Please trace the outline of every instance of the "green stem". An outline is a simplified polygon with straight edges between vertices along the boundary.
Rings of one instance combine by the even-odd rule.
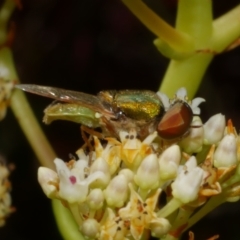
[[[19,90],[14,90],[11,99],[10,105],[21,127],[42,165],[49,168],[54,169],[53,160],[57,157],[50,145],[47,139],[41,129],[29,105],[23,92]],[[4,74],[2,78],[17,82],[19,78],[15,69],[11,51],[9,48],[5,47],[0,50],[0,68]]]
[[[14,1],[15,0],[5,0],[3,4],[0,9],[0,45],[2,45],[6,43],[7,37],[8,35],[7,28],[9,21],[10,18],[14,10],[16,5]]]
[[[44,134],[41,129],[26,99],[25,95],[19,90],[15,90],[12,95],[10,104],[13,111],[28,140],[40,161],[43,166],[48,167],[54,169],[53,161],[56,156]],[[1,78],[17,82],[20,81],[16,71],[11,51],[8,47],[2,47],[0,50],[0,66]],[[7,25],[10,17],[15,7],[15,3],[14,0],[6,0],[3,4],[0,10],[0,45],[4,45],[7,39]]]
[[[180,61],[171,60],[159,90],[166,94],[170,97],[174,96],[175,93],[179,88],[184,87],[188,90],[188,96],[191,100],[198,89],[206,70],[208,66],[213,58],[213,55],[208,53],[198,53],[191,57]]]
[[[78,206],[78,204],[76,203],[71,203],[73,204],[68,203],[68,205],[69,209],[72,214],[73,218],[74,218],[76,223],[77,223],[78,226],[81,226],[83,222],[83,221],[79,213],[80,212]]]
[[[20,90],[15,89],[13,93],[11,99],[11,107],[15,116],[30,144],[41,164],[42,165],[49,168],[54,169],[55,169],[55,167],[53,163],[53,161],[56,157],[56,155],[53,150],[46,137],[42,131],[40,126],[33,113],[30,106],[29,105],[24,94],[21,90]]]
[[[225,202],[225,198],[223,194],[220,194],[220,195],[213,197],[211,197],[207,203],[195,214],[189,219],[187,228],[184,229],[185,232],[188,229],[197,222],[210,212],[220,205]]]
[[[166,236],[161,237],[161,239],[159,240],[177,240],[180,238],[176,237],[175,237],[169,234],[164,235]]]
[[[228,12],[215,20],[214,19],[213,26],[213,30],[214,28],[212,39],[212,43],[213,47],[216,52],[221,52],[233,42],[238,38],[240,37],[240,18],[239,20],[240,12],[240,4],[233,9]]]
[[[81,234],[78,229],[78,227],[71,214],[69,210],[62,205],[62,203],[58,200],[53,200],[52,202],[52,206],[55,217],[57,222],[58,228],[62,235],[65,240],[84,240],[84,238]]]
[[[196,51],[195,55],[181,61],[171,60],[168,68],[161,85],[160,90],[172,97],[177,90],[178,89],[184,86],[188,91],[188,95],[191,99],[198,89],[204,74],[208,66],[216,53],[220,52],[226,48],[240,36],[240,23],[239,19],[240,13],[240,5],[214,21],[212,24],[211,19],[212,19],[211,10],[211,1],[205,0],[181,0],[179,3],[177,22],[177,29],[178,29],[194,37]]]
[[[184,204],[183,203],[177,199],[176,198],[172,198],[167,204],[167,205],[163,207],[159,212],[158,210],[157,216],[160,217],[165,218],[167,217],[175,211],[180,207]]]
[[[212,8],[211,1],[205,0],[180,0],[178,6],[178,10],[177,14],[176,27],[177,29],[186,33],[194,38],[196,53],[188,58],[180,61],[172,60],[171,61],[165,75],[161,85],[160,90],[169,96],[172,97],[178,88],[184,87],[187,89],[190,100],[195,94],[198,89],[201,82],[204,74],[209,64],[213,58],[213,53],[209,51],[210,47],[210,43],[212,31]]]
[[[123,2],[144,25],[157,36],[160,40],[155,40],[154,43],[162,53],[169,57],[175,58],[175,60],[172,59],[167,70],[159,90],[172,97],[178,89],[184,86],[188,91],[188,97],[192,99],[198,89],[206,70],[215,54],[224,49],[230,44],[235,41],[240,34],[240,23],[239,19],[240,11],[240,5],[221,17],[214,21],[212,18],[212,2],[208,0],[180,0],[178,4],[178,10],[176,24],[176,30],[159,17],[140,0],[122,0]]]
[[[206,157],[208,154],[211,147],[211,145],[203,145],[202,149],[198,154],[197,152],[196,157],[198,165],[203,162],[206,158]]]
[[[54,169],[55,168],[53,162],[56,156],[47,139],[42,131],[40,126],[33,113],[24,94],[21,90],[15,89],[11,97],[11,101],[10,105],[21,127],[33,149],[36,155],[43,166]],[[68,240],[85,240],[80,233],[76,224],[69,210],[64,208],[59,200],[53,200],[53,206],[54,214],[60,231],[64,238]],[[14,81],[18,81],[18,77],[15,68],[11,52],[11,50],[7,48],[3,48],[0,52],[0,66],[6,73],[5,78]]]
[[[158,37],[174,48],[180,51],[188,51],[192,50],[193,45],[192,38],[190,37],[186,34],[177,30],[171,26],[167,23],[154,12],[145,4],[140,0],[122,0],[123,2],[136,17],[151,31]]]
[[[182,208],[179,208],[179,210],[177,216],[172,224],[171,230],[170,231],[170,235],[172,235],[176,237],[179,237],[185,229],[185,228],[188,224],[188,222],[190,215],[192,215],[194,208],[188,208],[185,206],[186,209]]]
[[[176,29],[186,33],[190,36],[194,38],[195,49],[204,49],[206,45],[209,45],[210,38],[212,33],[212,1],[206,0],[179,0],[178,3],[178,8],[176,24]]]
[[[235,173],[235,174],[222,184],[222,189],[226,189],[231,186],[235,184],[240,181],[240,175]]]

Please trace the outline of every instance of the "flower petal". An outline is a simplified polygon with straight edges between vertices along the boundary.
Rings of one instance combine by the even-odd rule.
[[[184,100],[185,100],[186,96],[187,98],[187,93],[186,88],[182,87],[183,88],[178,89],[176,93],[176,96],[181,99]]]

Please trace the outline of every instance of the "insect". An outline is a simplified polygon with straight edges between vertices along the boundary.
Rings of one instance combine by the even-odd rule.
[[[160,137],[167,140],[176,139],[186,134],[189,130],[193,117],[193,113],[190,106],[185,102],[181,100],[176,100],[166,112],[165,111],[160,97],[154,92],[146,90],[124,90],[118,91],[112,90],[99,92],[96,96],[84,93],[52,87],[27,84],[21,84],[16,87],[28,92],[47,97],[52,98],[56,100],[44,110],[44,114],[43,122],[48,124],[55,120],[67,120],[75,122],[89,128],[101,128],[104,136],[110,136],[119,137],[119,132],[123,130],[128,131],[133,128],[137,131],[139,139],[143,139],[151,133],[157,130]]]

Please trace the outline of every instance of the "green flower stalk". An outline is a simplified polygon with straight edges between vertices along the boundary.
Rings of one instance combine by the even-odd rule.
[[[15,83],[19,81],[15,68],[13,61],[11,50],[7,47],[3,47],[0,51],[0,66],[2,77],[1,75],[2,81],[1,88],[6,90],[1,92],[0,95],[5,96],[3,101],[1,103],[1,114],[4,118],[7,106],[10,105],[20,125],[24,131],[27,138],[28,138],[31,145],[42,164],[47,166],[51,168],[55,168],[54,167],[52,160],[56,156],[55,154],[43,133],[29,105],[23,92],[12,88]],[[11,100],[8,100],[8,96],[11,94],[7,92],[13,89],[11,96]],[[38,136],[38,138],[35,137]]]
[[[16,71],[12,54],[11,50],[9,46],[11,44],[11,40],[9,32],[7,30],[7,25],[10,17],[15,8],[17,1],[11,0],[6,0],[0,10],[0,68],[1,90],[4,89],[3,91],[0,91],[0,100],[2,100],[0,103],[0,118],[5,117],[6,111],[7,106],[10,105],[18,121],[30,143],[41,163],[44,165],[54,169],[54,165],[52,161],[56,156],[52,148],[40,127],[23,92],[15,89],[13,91],[13,84],[20,82],[19,78]],[[9,99],[11,94],[11,101]]]
[[[159,17],[140,0],[122,0],[123,2],[138,19],[151,31],[155,34],[157,38],[154,42],[154,44],[160,52],[171,60],[160,87],[159,90],[172,97],[176,91],[183,86],[187,89],[190,99],[194,96],[200,84],[204,74],[207,68],[216,54],[220,54],[239,38],[240,34],[240,24],[239,20],[240,10],[240,4],[230,11],[217,19],[213,20],[212,15],[212,2],[207,0],[182,0],[178,1],[178,8],[175,28],[172,27]]]

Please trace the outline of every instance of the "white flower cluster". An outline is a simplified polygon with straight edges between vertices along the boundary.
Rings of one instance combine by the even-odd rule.
[[[203,126],[200,117],[193,118],[193,124],[198,128],[191,128],[189,135],[175,142],[168,143],[159,138],[156,131],[142,141],[137,138],[137,134],[134,129],[129,132],[120,132],[120,140],[113,138],[106,138],[107,144],[102,144],[100,140],[94,136],[94,151],[87,155],[82,148],[76,152],[80,160],[72,160],[66,163],[59,159],[55,159],[56,171],[43,167],[39,167],[38,180],[43,190],[49,198],[58,199],[71,211],[82,233],[86,238],[103,240],[108,239],[116,240],[121,239],[131,239],[138,240],[149,231],[152,236],[159,238],[166,234],[176,232],[181,234],[188,219],[178,217],[176,210],[184,206],[191,206],[191,209],[195,209],[207,202],[209,197],[224,193],[226,201],[237,200],[240,191],[237,183],[240,177],[240,170],[238,170],[239,154],[239,139],[230,120],[226,126],[224,115],[218,114],[210,118]],[[160,208],[159,196],[163,190],[166,194],[166,204]],[[167,218],[172,212],[176,212],[176,219],[167,220]],[[196,101],[192,100],[192,106],[197,107]],[[231,188],[232,184],[236,188]]]

